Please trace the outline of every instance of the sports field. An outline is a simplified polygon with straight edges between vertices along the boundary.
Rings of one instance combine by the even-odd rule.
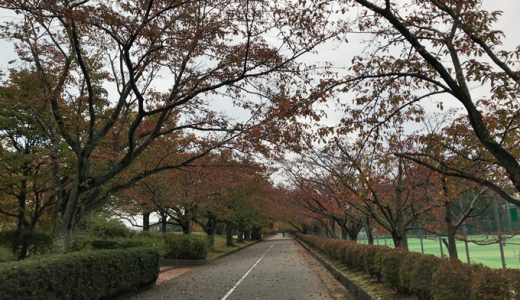
[[[498,244],[487,245],[483,246],[472,243],[468,243],[470,257],[471,263],[479,263],[494,268],[502,268],[499,248]],[[506,260],[507,268],[511,268],[520,269],[520,236],[516,236],[507,240],[504,250]],[[440,256],[440,248],[438,238],[433,238],[423,239],[424,253]],[[416,238],[408,238],[409,248],[412,251],[421,252],[420,239]],[[466,262],[466,253],[464,245],[464,242],[460,241],[457,244],[459,260]],[[381,245],[385,245],[385,239],[377,239],[374,243]],[[386,241],[388,246],[394,246],[392,241],[389,237]],[[477,240],[482,240],[483,236],[474,236],[470,239]],[[443,244],[443,251],[444,255],[448,255],[447,249]],[[360,240],[359,243],[366,243],[366,240]]]

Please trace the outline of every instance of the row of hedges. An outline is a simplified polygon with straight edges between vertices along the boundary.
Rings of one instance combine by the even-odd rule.
[[[138,290],[155,282],[159,273],[159,257],[156,251],[148,248],[134,248],[130,249],[105,250],[77,252],[61,255],[41,256],[17,262],[9,262],[0,264],[0,299],[111,299],[118,295]]]
[[[401,293],[414,294],[420,299],[449,300],[478,300],[482,299],[499,300],[520,299],[520,270],[496,270],[480,265],[468,265],[460,262],[443,259],[430,255],[424,255],[404,250],[375,245],[364,245],[349,241],[323,238],[306,235],[297,235],[300,239],[334,259],[339,260],[353,270],[366,272],[379,281],[385,282]]]
[[[137,247],[145,246],[154,249],[160,253],[160,255],[164,255],[165,251],[165,239],[164,234],[152,232],[138,232],[130,237],[118,237],[96,236],[92,234],[85,234],[76,236],[72,244],[72,251],[80,251],[96,249],[119,249]]]

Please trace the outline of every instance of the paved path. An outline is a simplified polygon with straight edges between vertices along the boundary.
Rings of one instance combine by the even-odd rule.
[[[344,294],[338,295],[339,284],[330,278],[325,279],[324,271],[319,269],[316,263],[294,240],[278,235],[272,238],[232,254],[207,265],[194,267],[191,271],[178,277],[163,283],[132,298],[132,300],[151,299],[173,299],[177,300],[192,299],[217,299],[221,300],[252,299],[331,299],[331,293],[335,293],[334,298],[343,298]]]

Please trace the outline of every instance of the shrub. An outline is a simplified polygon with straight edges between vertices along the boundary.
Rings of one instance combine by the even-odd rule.
[[[121,294],[137,290],[142,287],[150,285],[156,281],[159,272],[158,253],[148,248],[123,249],[76,252],[62,255],[42,256],[17,262],[11,262],[0,264],[0,294],[3,299],[111,299]]]
[[[144,242],[139,240],[131,239],[115,239],[111,240],[105,239],[100,239],[96,240],[93,240],[91,243],[93,249],[121,249],[145,246]]]
[[[13,252],[9,248],[4,246],[0,246],[0,263],[5,262],[16,260],[16,258]]]
[[[405,255],[402,260],[399,269],[399,285],[403,292],[410,293],[412,292],[412,285],[411,283],[415,275],[414,273],[415,267],[417,260],[422,256],[418,253],[410,252]]]
[[[350,256],[351,262],[352,267],[357,270],[364,270],[364,254],[365,248],[353,243],[354,245],[350,248],[351,254]]]
[[[91,243],[91,245],[93,249],[116,249],[120,248],[116,240],[106,240],[102,239],[104,240],[93,240]]]
[[[394,249],[383,246],[357,244],[350,241],[335,240],[306,235],[296,235],[302,240],[332,257],[339,257],[344,264],[354,269],[363,269],[378,280],[382,279],[400,292],[412,293],[417,296],[419,300],[427,300],[436,299],[441,300],[514,299],[520,299],[520,270],[495,270],[479,265],[466,265],[460,262],[443,259],[430,255],[424,255],[399,249]]]
[[[146,232],[142,231],[137,233],[136,234],[133,238],[133,240],[135,240],[139,241],[148,247],[152,248],[159,252],[160,256],[164,256],[165,252],[165,239],[163,234],[162,233],[154,232]]]
[[[168,234],[165,239],[166,247],[166,252],[164,256],[171,259],[191,259],[196,260],[205,259],[208,251],[207,247],[207,243],[205,239],[192,235],[186,235]]]
[[[432,289],[433,299],[438,300],[464,300],[469,299],[469,294],[471,286],[471,269],[461,263],[448,260],[444,260],[438,267],[432,276]]]
[[[520,299],[520,270],[507,269],[506,274],[507,278],[508,276],[509,290],[511,291],[512,295],[511,299]]]
[[[28,243],[28,255],[43,254],[48,253],[52,246],[53,239],[51,235],[45,232],[39,231],[25,232],[22,238]],[[8,231],[0,231],[0,246],[12,249],[18,247],[18,233],[14,230],[10,230]]]
[[[498,300],[509,299],[510,291],[509,279],[506,272],[495,270],[479,265],[477,266],[472,266],[471,287],[470,299],[473,300],[485,299],[492,300]]]
[[[379,282],[381,279],[381,265],[378,261],[379,256],[380,258],[380,253],[384,253],[388,249],[382,246],[369,245],[365,248],[364,255],[364,268],[366,272],[368,272],[371,277],[376,278]]]
[[[87,229],[90,235],[96,238],[129,238],[134,233],[121,222],[117,220],[109,220],[98,218],[90,221],[87,226]]]
[[[388,283],[393,287],[400,291],[403,291],[403,288],[400,283],[400,277],[399,275],[400,267],[403,261],[408,254],[408,252],[404,250],[398,249],[389,249],[380,256],[381,272],[382,277],[384,281]]]
[[[410,288],[413,293],[417,295],[420,300],[429,300],[433,298],[432,285],[432,275],[437,269],[439,265],[442,261],[441,259],[432,255],[421,255],[416,258],[416,260],[412,271],[412,275],[410,283]]]

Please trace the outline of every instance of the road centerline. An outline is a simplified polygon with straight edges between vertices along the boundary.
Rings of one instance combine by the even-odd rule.
[[[235,284],[224,296],[221,300],[226,300],[235,290],[240,284],[248,275],[258,264],[266,255],[271,249],[274,245],[271,245],[266,251],[250,268]]]

